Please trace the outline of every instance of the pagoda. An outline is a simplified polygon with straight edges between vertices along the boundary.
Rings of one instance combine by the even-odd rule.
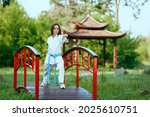
[[[68,34],[69,42],[70,43],[72,43],[74,39],[75,41],[76,39],[76,43],[78,39],[82,39],[91,40],[91,39],[102,40],[102,43],[100,43],[103,47],[103,65],[105,68],[106,52],[106,42],[107,40],[111,40],[114,44],[113,51],[113,68],[116,69],[117,69],[117,62],[118,64],[117,57],[117,39],[118,39],[126,35],[126,32],[120,33],[112,32],[105,29],[108,25],[110,23],[101,23],[97,21],[93,18],[91,16],[87,15],[88,16],[84,18],[83,21],[75,23],[75,27],[76,31],[72,32],[69,32],[65,31],[63,32]]]

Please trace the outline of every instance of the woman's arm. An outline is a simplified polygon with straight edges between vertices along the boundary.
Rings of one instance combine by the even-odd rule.
[[[63,37],[63,39],[68,37],[68,34],[64,34]]]
[[[66,40],[68,36],[68,34],[63,34],[62,41],[63,44]]]

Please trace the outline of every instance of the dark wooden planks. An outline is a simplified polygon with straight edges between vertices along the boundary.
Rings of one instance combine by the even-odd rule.
[[[76,88],[76,86],[67,86],[66,89],[62,89],[58,87],[40,87],[39,94],[39,99],[44,100],[91,100],[92,98],[92,96],[88,91],[81,87]],[[34,86],[28,86],[27,89],[34,94]]]

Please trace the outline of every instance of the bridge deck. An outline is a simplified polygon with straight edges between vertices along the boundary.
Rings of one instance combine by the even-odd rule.
[[[91,100],[92,98],[92,94],[88,92],[88,91],[81,87],[76,88],[76,86],[68,86],[64,89],[62,89],[58,87],[40,87],[39,92],[39,99],[42,100]],[[27,89],[34,94],[34,86],[28,86]]]

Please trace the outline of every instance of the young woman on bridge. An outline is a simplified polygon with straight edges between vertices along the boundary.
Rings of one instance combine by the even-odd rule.
[[[51,35],[48,39],[47,44],[48,42],[48,52],[47,52],[45,61],[44,66],[44,71],[43,80],[41,84],[42,88],[43,86],[47,86],[50,82],[50,74],[53,68],[54,68],[54,84],[56,84],[56,70],[60,71],[59,72],[58,80],[60,85],[60,88],[64,89],[65,88],[64,79],[64,71],[65,73],[64,66],[64,62],[62,56],[62,48],[63,44],[66,40],[66,36],[67,37],[69,36],[66,34],[62,35],[61,33],[61,29],[59,24],[56,23],[52,25],[51,30]]]

